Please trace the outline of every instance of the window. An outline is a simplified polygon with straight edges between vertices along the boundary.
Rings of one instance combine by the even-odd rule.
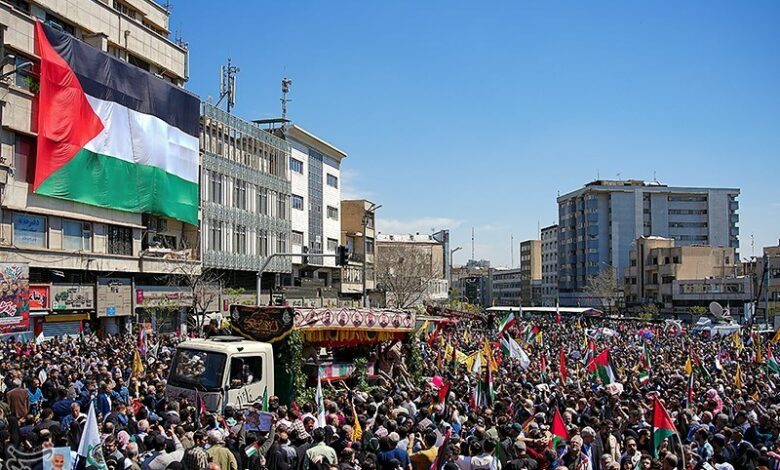
[[[51,26],[52,26],[71,35],[75,35],[75,31],[74,27],[57,16],[53,14],[47,12],[45,15],[45,22]]]
[[[33,182],[32,171],[35,168],[33,164],[36,152],[36,139],[22,134],[15,134],[14,161],[14,178],[18,181],[29,182]]]
[[[678,256],[674,256],[672,260],[673,260],[673,264],[679,264],[679,258]]]
[[[284,220],[288,219],[287,200],[289,196],[278,192],[277,205],[277,218]]]
[[[209,181],[209,201],[218,204],[222,204],[222,183],[223,177],[221,174],[214,171],[208,171]]]
[[[294,246],[302,246],[303,244],[303,232],[296,231],[292,231],[291,236],[291,244]]]
[[[288,237],[286,232],[279,232],[277,236],[277,253],[285,253],[287,250],[287,239]]]
[[[290,157],[290,167],[291,171],[301,174],[303,174],[303,162],[294,158]]]
[[[126,5],[115,0],[113,0],[113,6],[114,10],[124,14],[129,17],[135,19],[136,17],[136,12],[134,9],[130,8]]]
[[[90,223],[83,223],[78,221],[64,220],[63,223],[63,249],[77,251],[91,251],[92,229]]]
[[[630,263],[630,267],[631,266],[633,267],[637,265],[637,260],[635,259],[631,259]]]
[[[261,382],[263,370],[262,356],[250,356],[248,357],[235,357],[231,359],[231,365],[230,388],[237,388],[254,383]]]
[[[14,213],[13,218],[13,242],[15,246],[24,247],[31,247],[46,248],[47,244],[46,231],[46,217],[29,214],[19,213]]]
[[[338,246],[338,240],[330,238],[328,238],[327,241],[327,248],[328,252],[335,252]]]
[[[263,215],[268,215],[268,190],[265,188],[258,188],[257,199],[257,212]]]
[[[236,178],[234,182],[233,199],[233,204],[235,208],[242,209],[246,209],[246,181],[241,180]]]
[[[29,91],[34,92],[34,89],[38,87],[39,79],[32,72],[33,67],[29,65],[23,68],[19,68],[24,64],[27,64],[34,61],[33,60],[21,55],[16,55],[14,66],[16,71],[15,76],[15,85],[20,88]]]
[[[338,220],[338,209],[334,207],[330,206],[327,206],[327,217],[334,220]]]
[[[291,198],[291,204],[293,209],[302,210],[304,210],[304,203],[303,198],[304,197],[293,194]]]
[[[235,253],[240,254],[246,254],[247,250],[246,241],[246,226],[238,224],[234,228],[234,245],[233,249]]]
[[[259,230],[257,234],[257,242],[256,240],[257,245],[256,250],[258,256],[268,256],[268,232],[265,230]]]
[[[108,254],[127,255],[132,256],[133,254],[132,228],[110,225],[108,228]]]
[[[374,239],[370,237],[366,237],[366,254],[371,255],[374,253]]]
[[[131,54],[128,54],[128,63],[129,63],[145,71],[149,72],[151,67],[150,63],[142,59]]]
[[[335,176],[331,174],[327,174],[327,185],[332,187],[334,188],[338,188],[338,178]]]
[[[222,242],[223,222],[216,219],[211,219],[209,226],[209,239],[208,248],[213,251],[222,251]]]

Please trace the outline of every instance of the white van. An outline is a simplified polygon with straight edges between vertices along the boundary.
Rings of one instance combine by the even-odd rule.
[[[172,363],[166,390],[166,397],[172,400],[186,396],[191,403],[195,403],[195,389],[199,392],[208,411],[220,411],[228,404],[238,408],[243,408],[261,401],[265,391],[270,396],[274,395],[274,366],[273,349],[271,344],[230,336],[219,336],[206,339],[196,339],[183,342],[178,345]]]

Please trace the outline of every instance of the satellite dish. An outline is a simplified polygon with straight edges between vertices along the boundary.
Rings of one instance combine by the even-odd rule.
[[[719,319],[723,317],[723,307],[717,302],[714,301],[709,304],[709,310],[712,315]]]

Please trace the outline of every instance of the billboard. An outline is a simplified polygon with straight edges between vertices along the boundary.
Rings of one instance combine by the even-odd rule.
[[[0,263],[0,334],[12,333],[28,331],[30,323],[29,312],[30,308],[29,301],[29,267],[27,263]]]
[[[120,278],[113,277],[109,278],[99,278],[97,289],[97,317],[128,316],[132,314],[132,286],[130,278]]]
[[[50,307],[50,285],[29,285],[29,307],[31,311],[42,310],[48,310]]]

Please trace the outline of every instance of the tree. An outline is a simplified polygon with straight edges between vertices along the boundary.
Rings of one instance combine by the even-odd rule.
[[[194,328],[198,336],[202,335],[207,312],[211,309],[218,308],[221,274],[208,268],[202,268],[200,264],[186,261],[172,261],[167,265],[165,279],[166,285],[184,288],[190,295],[192,300],[188,312],[188,325]]]
[[[391,248],[384,248],[377,251],[376,280],[378,287],[385,292],[387,306],[404,309],[419,303],[426,299],[431,282],[435,279],[437,273],[434,267],[432,252],[421,247],[411,246],[398,246]]]
[[[643,304],[641,307],[640,318],[647,320],[657,317],[659,313],[659,309],[657,305],[653,303],[648,304]]]
[[[616,269],[611,266],[607,266],[597,274],[589,277],[585,291],[586,295],[590,298],[599,302],[605,311],[610,311],[616,306],[619,296],[619,292],[617,282]]]

